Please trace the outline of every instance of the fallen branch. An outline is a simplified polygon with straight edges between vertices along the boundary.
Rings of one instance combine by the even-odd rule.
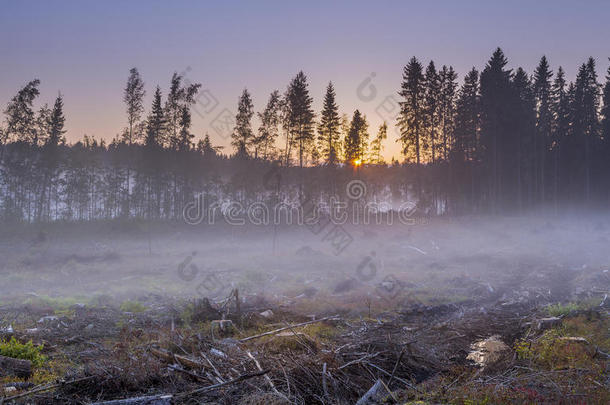
[[[357,364],[358,364],[364,361],[375,357],[382,353],[383,352],[375,352],[377,353],[368,354],[358,359],[353,360],[339,367],[338,366],[338,370],[341,370],[352,365]]]
[[[28,396],[34,394],[41,392],[47,391],[61,386],[68,385],[88,380],[93,378],[96,376],[90,376],[68,381],[62,381],[58,383],[52,384],[47,384],[29,391],[12,396],[3,398],[0,398],[0,405],[1,405],[6,401],[10,401]]]
[[[234,379],[221,383],[216,384],[193,390],[188,392],[177,394],[173,397],[177,398],[181,398],[197,394],[203,393],[226,386],[232,384],[252,378],[266,374],[271,370],[267,369],[267,370],[260,371],[255,373],[251,373],[242,375]]]
[[[160,395],[142,397],[138,397],[123,399],[100,402],[94,403],[90,405],[171,405],[172,394],[162,394]]]
[[[195,369],[204,369],[205,365],[201,363],[183,356],[169,352],[169,351],[152,347],[149,350],[153,355],[170,363],[178,363],[183,366]]]
[[[338,315],[322,318],[318,320],[314,320],[284,327],[256,335],[244,338],[239,340],[240,342],[244,342],[262,337],[276,334],[283,331],[293,328],[321,322],[328,320],[333,320],[338,319]]]
[[[290,402],[287,397],[277,390],[277,389],[271,379],[268,375],[265,375],[265,378],[270,386],[277,395],[282,397]],[[254,361],[257,367],[262,372],[262,368],[259,363],[257,359],[248,351],[247,350],[247,355]]]

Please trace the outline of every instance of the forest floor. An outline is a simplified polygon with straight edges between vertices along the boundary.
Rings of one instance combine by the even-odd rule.
[[[540,234],[535,229],[529,240],[507,227],[469,234],[465,228],[454,237],[429,225],[416,233],[399,230],[398,237],[377,242],[375,233],[354,234],[363,244],[357,248],[369,256],[334,257],[312,242],[298,244],[287,257],[232,251],[230,245],[244,244],[230,235],[216,244],[197,241],[198,255],[191,243],[170,256],[163,255],[159,241],[132,245],[119,239],[105,251],[83,248],[81,236],[57,245],[41,243],[46,238],[35,232],[28,234],[27,256],[15,251],[22,241],[12,239],[0,247],[14,261],[0,270],[0,356],[29,360],[32,372],[16,377],[0,367],[0,403],[73,404],[107,403],[112,404],[377,404],[610,403],[610,298],[610,272],[602,263],[607,256],[591,254],[576,261],[572,249],[582,249],[572,241],[546,234],[554,250],[544,250],[554,261],[526,250]],[[211,252],[223,260],[235,255],[234,262],[191,266],[194,256],[210,258]],[[610,227],[589,234],[602,245]],[[468,246],[454,244],[463,239],[477,245],[476,253]],[[169,275],[158,270],[175,263]],[[479,247],[484,239],[492,239],[488,248]],[[220,270],[206,273],[209,265]]]

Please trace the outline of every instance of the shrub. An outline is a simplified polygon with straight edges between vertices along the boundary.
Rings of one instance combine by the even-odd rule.
[[[35,346],[31,340],[24,344],[16,340],[15,337],[11,337],[11,339],[7,341],[3,339],[0,339],[0,355],[8,357],[26,360],[30,360],[35,367],[41,367],[47,359],[41,352],[43,348],[43,345]]]

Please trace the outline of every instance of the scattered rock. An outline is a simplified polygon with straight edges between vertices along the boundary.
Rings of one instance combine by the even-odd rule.
[[[272,318],[274,314],[273,311],[269,310],[266,310],[258,314],[267,319]]]

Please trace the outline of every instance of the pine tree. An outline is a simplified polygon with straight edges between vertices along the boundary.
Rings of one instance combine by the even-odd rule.
[[[370,147],[371,145],[371,162],[375,163],[380,165],[385,163],[383,158],[381,154],[383,150],[383,142],[387,137],[387,123],[384,121],[379,127],[377,133],[375,137],[372,141]]]
[[[255,139],[254,145],[255,147],[255,157],[258,157],[258,151],[261,150],[262,158],[266,160],[273,151],[273,147],[279,134],[278,129],[281,117],[280,118],[281,99],[279,91],[275,90],[271,94],[264,111],[258,114],[261,124],[258,131],[258,135]]]
[[[180,127],[179,138],[178,151],[188,151],[192,149],[193,145],[193,141],[194,135],[190,132],[191,122],[191,115],[190,110],[187,106],[183,106],[182,111],[181,118],[179,123]]]
[[[130,146],[135,141],[134,130],[139,122],[144,111],[143,100],[146,93],[144,87],[144,83],[141,78],[137,68],[131,68],[129,74],[128,80],[124,92],[123,99],[126,105],[127,118],[128,122],[128,137],[127,142]]]
[[[399,94],[404,99],[400,103],[400,114],[398,118],[398,124],[401,132],[399,140],[402,144],[402,152],[408,159],[413,157],[413,152],[417,164],[421,163],[422,141],[424,134],[424,129],[425,111],[424,107],[425,91],[425,82],[423,74],[423,66],[414,56],[403,70],[403,80]]]
[[[335,100],[336,95],[331,81],[327,87],[322,110],[318,127],[318,140],[320,147],[323,160],[329,165],[334,165],[337,161],[340,154],[340,126],[341,124],[339,116],[338,107]]]
[[[291,82],[288,88],[287,97],[287,101],[288,121],[292,138],[298,147],[299,153],[299,166],[302,167],[305,159],[307,150],[309,150],[314,139],[314,113],[312,107],[313,100],[309,93],[306,75],[301,70]]]
[[[33,108],[33,102],[39,94],[38,86],[40,85],[40,80],[35,79],[19,90],[17,94],[12,98],[4,112],[6,116],[6,123],[5,136],[9,139],[31,143],[35,137],[35,114]]]
[[[49,123],[52,110],[45,103],[39,110],[36,116],[36,123],[35,127],[34,134],[31,144],[35,146],[38,146],[45,143],[49,133]]]
[[[251,120],[254,114],[252,99],[247,89],[244,89],[238,101],[238,111],[235,119],[236,123],[232,137],[232,144],[234,147],[238,156],[249,157],[248,150],[253,140],[254,136],[251,126]]]
[[[165,105],[164,115],[167,123],[166,125],[168,134],[166,142],[170,149],[177,149],[181,142],[179,134],[181,127],[181,121],[183,121],[184,109],[185,107],[189,109],[195,102],[195,98],[202,84],[186,82],[186,86],[183,85],[183,77],[175,72],[171,78],[170,88]]]

